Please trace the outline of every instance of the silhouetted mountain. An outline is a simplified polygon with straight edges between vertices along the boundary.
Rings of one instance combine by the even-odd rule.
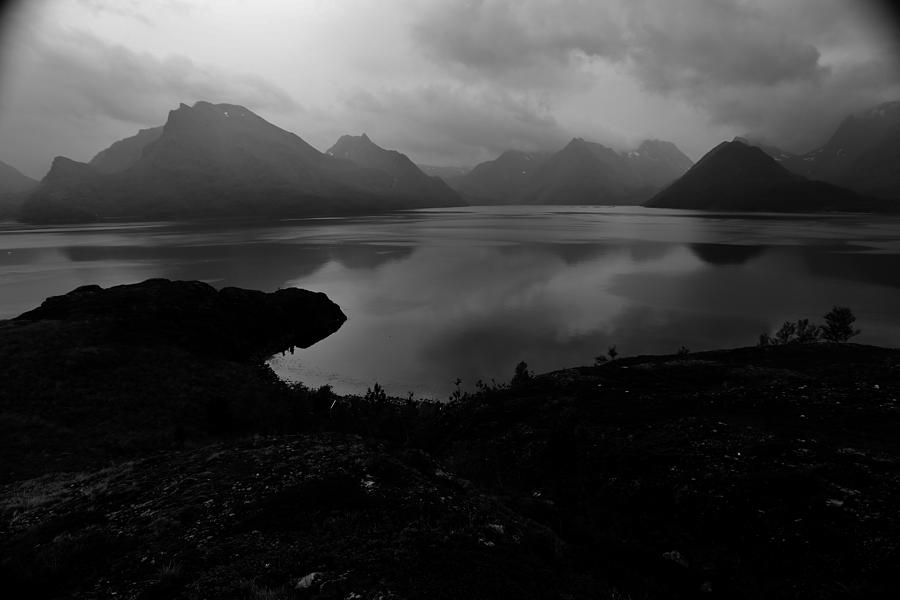
[[[6,218],[15,214],[21,204],[24,200],[26,194],[38,185],[37,181],[23,174],[12,166],[0,161],[0,218]]]
[[[863,197],[851,191],[821,181],[811,181],[787,170],[762,150],[739,140],[723,142],[708,153],[683,176],[651,199],[646,205],[652,207],[715,210],[768,211],[819,211],[823,210],[854,211],[889,210],[892,203]]]
[[[88,164],[99,173],[113,173],[122,171],[135,165],[142,156],[144,149],[151,143],[155,141],[163,134],[164,126],[142,129],[135,135],[116,142],[100,152]]]
[[[230,216],[282,216],[363,212],[434,205],[435,200],[397,194],[394,176],[382,170],[362,167],[351,161],[323,154],[296,135],[269,123],[246,108],[237,105],[196,102],[192,108],[184,104],[171,112],[158,138],[149,142],[152,129],[109,148],[95,158],[101,168],[57,158],[50,172],[22,206],[21,219],[28,221],[84,220],[90,218],[124,218],[141,219]],[[114,171],[133,159],[142,143],[146,141],[136,161],[122,170]]]
[[[465,195],[471,204],[517,204],[527,186],[531,175],[550,158],[551,153],[532,153],[510,150],[500,155],[497,159],[479,164],[465,175],[448,179],[448,183],[455,189]]]
[[[900,146],[900,100],[882,104],[845,118],[830,139],[821,147],[802,155],[791,154],[774,147],[754,143],[783,164],[788,169],[810,179],[819,180],[846,187],[863,194],[900,200],[900,171],[898,157]]]
[[[657,141],[645,141],[635,151],[619,152],[602,145],[575,138],[562,150],[554,155],[532,175],[522,199],[522,203],[541,204],[635,204],[644,201],[662,186],[674,180],[691,167],[691,161],[673,143]]]
[[[463,205],[462,199],[441,178],[429,176],[422,172],[406,155],[396,151],[384,149],[372,142],[365,133],[360,136],[343,135],[325,154],[350,161],[360,166],[383,171],[392,176],[392,192],[400,196],[412,199],[420,206],[440,206]]]

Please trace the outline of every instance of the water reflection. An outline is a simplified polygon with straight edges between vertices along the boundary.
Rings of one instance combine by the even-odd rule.
[[[469,388],[478,380],[508,380],[520,359],[539,371],[589,363],[614,343],[623,354],[673,352],[683,345],[695,350],[753,343],[761,331],[773,329],[785,319],[819,318],[834,304],[851,305],[861,321],[864,342],[898,345],[900,335],[900,221],[852,216],[717,215],[628,208],[606,209],[578,207],[493,207],[416,211],[371,217],[258,222],[116,225],[35,229],[0,225],[0,317],[10,317],[38,304],[43,298],[89,283],[112,285],[156,277],[205,280],[219,287],[231,285],[267,290],[293,285],[324,291],[343,307],[350,318],[339,332],[306,351],[272,361],[279,374],[314,385],[331,384],[340,392],[361,392],[377,381],[393,393],[446,397],[456,376]]]
[[[765,249],[763,246],[755,245],[737,245],[719,244],[695,243],[689,245],[690,249],[698,258],[712,265],[722,266],[725,265],[741,265],[761,255]]]

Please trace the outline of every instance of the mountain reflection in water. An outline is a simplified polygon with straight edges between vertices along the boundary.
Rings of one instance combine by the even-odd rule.
[[[447,397],[457,376],[469,390],[478,379],[507,381],[521,359],[537,372],[588,363],[615,344],[622,355],[676,352],[682,345],[694,350],[754,344],[760,332],[775,329],[783,320],[809,317],[816,321],[836,303],[852,307],[864,332],[857,341],[897,346],[900,334],[900,221],[862,216],[733,215],[626,208],[556,207],[476,207],[408,212],[369,217],[262,222],[121,224],[36,229],[12,225],[0,226],[0,316],[9,318],[40,303],[45,298],[87,283],[111,285],[156,277],[205,280],[218,287],[231,285],[267,290],[294,285],[327,293],[350,318],[340,331],[307,350],[271,361],[278,374],[314,386],[332,384],[338,392],[363,392],[377,381],[392,394]]]

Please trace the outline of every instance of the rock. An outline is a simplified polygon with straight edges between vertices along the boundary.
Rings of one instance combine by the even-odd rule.
[[[318,585],[323,576],[322,572],[311,572],[298,580],[294,588],[299,591],[307,591]]]
[[[90,322],[95,334],[113,341],[137,345],[161,344],[175,346],[206,355],[244,361],[260,359],[294,347],[306,348],[336,331],[347,318],[340,309],[322,293],[293,288],[268,293],[231,287],[216,291],[211,285],[198,281],[171,281],[164,279],[150,279],[141,283],[104,288],[96,285],[82,286],[64,295],[48,298],[38,308],[20,315],[17,320],[42,321]]]
[[[296,403],[286,398],[286,387],[263,362],[272,354],[293,346],[307,347],[337,330],[347,317],[324,294],[291,288],[270,293],[232,288],[219,291],[200,281],[153,280],[105,289],[95,285],[81,287],[65,295],[49,298],[39,307],[12,320],[0,321],[0,397],[0,481],[55,470],[76,470],[142,454],[147,451],[194,444],[211,436],[232,435],[249,429],[277,430],[302,419]]]

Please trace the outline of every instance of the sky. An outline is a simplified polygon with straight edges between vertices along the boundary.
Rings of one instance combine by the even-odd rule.
[[[379,145],[404,152],[421,165],[470,166],[494,158],[506,149],[557,150],[575,136],[626,150],[648,137],[673,141],[694,160],[723,140],[746,134],[800,153],[822,144],[845,115],[900,97],[900,52],[896,24],[878,4],[858,0],[26,0],[6,9],[0,22],[0,159],[37,178],[44,176],[56,154],[85,162],[112,142],[165,122],[169,110],[201,100],[240,104],[324,151],[341,135],[366,133]]]

